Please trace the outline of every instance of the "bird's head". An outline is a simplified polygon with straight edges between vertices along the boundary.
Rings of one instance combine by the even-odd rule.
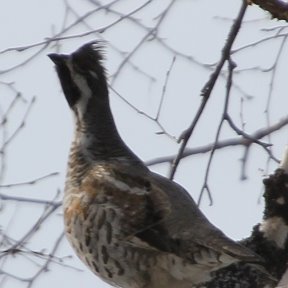
[[[54,62],[59,79],[67,101],[70,107],[75,113],[78,118],[83,118],[90,104],[96,101],[104,102],[108,101],[108,93],[105,69],[102,64],[103,56],[102,50],[103,46],[101,42],[97,41],[93,41],[84,45],[70,55],[53,53],[48,55],[50,59]]]
[[[85,156],[89,161],[96,160],[119,159],[128,159],[134,163],[142,165],[142,163],[130,150],[122,140],[117,130],[109,104],[109,99],[105,69],[102,63],[103,61],[103,42],[94,41],[84,45],[71,54],[57,54],[53,53],[48,55],[55,65],[58,76],[66,99],[75,117],[75,130],[72,149],[76,154],[80,153],[82,158]],[[75,159],[79,159],[78,155]]]

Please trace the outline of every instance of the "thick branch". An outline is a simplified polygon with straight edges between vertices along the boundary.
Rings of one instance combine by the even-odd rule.
[[[259,6],[264,10],[269,12],[271,14],[272,18],[276,18],[279,20],[283,20],[287,21],[288,19],[288,3],[285,2],[280,0],[248,0],[249,3],[253,3]]]
[[[288,253],[288,175],[286,172],[288,163],[284,160],[288,158],[287,148],[281,164],[281,169],[277,169],[274,173],[264,180],[265,191],[264,193],[265,205],[262,222],[255,226],[250,237],[242,241],[241,244],[246,246],[264,259],[263,266],[263,270],[256,269],[252,266],[246,263],[237,263],[215,272],[215,276],[213,280],[200,286],[203,288],[228,288],[232,287],[251,288],[274,288],[279,280],[282,279],[276,288],[281,288],[288,287],[287,279],[288,273],[284,271],[287,269]]]

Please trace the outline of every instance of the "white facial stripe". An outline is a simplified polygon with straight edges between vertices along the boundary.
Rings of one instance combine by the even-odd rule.
[[[80,74],[76,71],[74,69],[70,59],[67,62],[67,66],[70,71],[73,80],[79,89],[80,93],[81,91],[81,96],[79,101],[77,102],[75,106],[77,110],[79,117],[83,119],[83,115],[85,114],[87,107],[88,100],[92,97],[92,92],[85,78]]]

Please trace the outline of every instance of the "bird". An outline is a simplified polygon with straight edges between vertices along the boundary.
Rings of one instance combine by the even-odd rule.
[[[89,268],[94,273],[104,281],[112,286],[130,288],[187,288],[196,287],[213,278],[214,272],[235,263],[242,262],[262,265],[262,259],[252,251],[229,238],[209,221],[186,190],[174,181],[151,171],[144,163],[127,145],[122,139],[118,131],[110,108],[108,78],[104,64],[105,56],[105,45],[98,39],[83,45],[71,54],[52,53],[47,56],[53,61],[65,97],[74,117],[74,133],[69,156],[64,192],[63,205],[64,225],[67,238],[78,256]]]

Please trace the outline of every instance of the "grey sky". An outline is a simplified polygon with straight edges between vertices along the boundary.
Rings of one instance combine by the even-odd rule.
[[[60,175],[38,184],[11,189],[2,189],[2,193],[40,199],[53,199],[58,188],[62,191],[72,130],[72,117],[61,91],[52,63],[45,55],[56,50],[52,44],[30,63],[12,72],[1,75],[1,81],[12,82],[28,102],[36,95],[36,102],[26,122],[26,126],[7,149],[7,167],[3,184],[23,182],[57,171]],[[210,207],[208,197],[204,197],[201,207],[210,220],[232,238],[239,239],[249,234],[252,226],[260,221],[263,207],[258,202],[261,192],[261,179],[266,167],[267,156],[260,147],[251,148],[247,171],[249,180],[240,182],[240,159],[243,155],[243,148],[229,149],[216,153],[209,181],[213,193],[214,205]],[[236,15],[241,1],[200,1],[178,0],[159,31],[160,36],[173,47],[206,64],[213,64],[218,60],[233,19]],[[42,1],[31,0],[23,1],[10,0],[2,3],[0,13],[1,40],[0,51],[12,47],[24,46],[39,42],[61,30],[64,14],[64,4],[60,0]],[[143,71],[157,80],[153,82],[128,66],[124,69],[114,83],[114,88],[130,102],[151,115],[156,113],[165,78],[174,56],[155,41],[148,41],[132,59],[133,63]],[[189,124],[200,102],[200,91],[212,71],[178,57],[172,70],[165,97],[161,122],[170,133],[178,137]],[[111,92],[111,102],[117,125],[123,138],[136,153],[144,160],[177,153],[178,144],[165,136],[156,134],[159,130],[157,125],[128,107],[115,93]],[[109,287],[89,272],[77,258],[65,239],[57,254],[60,258],[73,254],[73,259],[64,260],[66,264],[86,271],[80,272],[55,264],[50,267],[50,272],[42,275],[33,287],[45,288],[56,286],[75,287]],[[270,74],[259,71],[248,71],[239,75],[237,82],[253,99],[244,102],[244,115],[248,133],[266,126],[264,110],[267,102]],[[115,45],[124,52],[130,52],[144,36],[144,30],[126,20],[101,35],[108,41],[106,64],[109,74],[113,76],[122,57],[110,45]],[[222,107],[225,90],[225,81],[219,81],[203,118],[188,147],[194,147],[213,142]],[[1,212],[1,224],[4,230],[8,227],[10,235],[17,239],[30,227],[43,210],[41,206],[16,204],[8,202]],[[176,175],[176,180],[187,188],[196,200],[199,195],[209,155],[201,155],[183,161]],[[237,48],[274,33],[259,31],[263,27],[274,27],[283,24],[272,20],[256,7],[251,7],[247,15],[247,21],[237,41]],[[276,41],[236,54],[233,58],[241,69],[259,66],[266,69],[272,64],[281,41]],[[287,114],[286,76],[288,56],[282,58],[276,77],[276,84],[270,107],[271,123],[276,122]],[[55,239],[62,229],[62,219],[60,210],[45,225],[28,246],[36,252],[44,247],[52,247]],[[146,26],[152,26],[168,1],[157,0],[142,12],[136,15]],[[34,47],[20,53],[13,51],[0,54],[0,66],[2,70],[12,66],[37,51]],[[3,264],[2,268],[26,277],[32,270],[33,265],[17,258]],[[70,53],[84,43],[100,36],[93,35],[60,42],[62,52]],[[103,13],[86,20],[95,29],[104,27],[116,17]],[[8,126],[8,132],[17,127],[28,104],[21,103],[15,108]],[[287,130],[282,130],[273,137],[275,155],[279,158],[287,139]],[[115,10],[127,13],[146,1],[126,0],[115,5]],[[231,111],[239,123],[241,93],[235,89],[231,105]],[[13,97],[13,93],[1,84],[1,111],[5,111]],[[83,1],[69,1],[81,16],[92,7]],[[16,288],[27,287],[23,283],[8,280],[1,288]],[[85,32],[88,28],[80,25],[68,32],[66,36]],[[158,165],[151,168],[167,176],[168,165]],[[236,136],[226,127],[222,134],[222,139]],[[69,14],[67,23],[75,21],[75,16]],[[268,171],[273,171],[277,164],[272,163]]]

